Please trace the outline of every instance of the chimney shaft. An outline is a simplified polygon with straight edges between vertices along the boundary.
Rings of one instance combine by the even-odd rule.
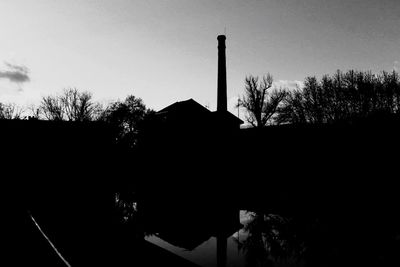
[[[217,37],[218,43],[218,71],[217,92],[217,111],[227,111],[227,91],[226,70],[226,56],[225,51],[226,47],[225,44],[226,36],[224,35],[220,35]]]

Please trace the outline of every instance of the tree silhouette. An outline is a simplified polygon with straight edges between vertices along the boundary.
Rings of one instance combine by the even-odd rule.
[[[119,101],[114,102],[107,107],[103,113],[101,120],[105,121],[115,127],[117,131],[116,142],[120,145],[132,148],[137,144],[139,132],[143,122],[149,115],[154,113],[154,111],[146,108],[145,104],[143,103],[142,99],[136,97],[132,95],[128,95],[123,102]]]
[[[92,101],[92,95],[88,92],[80,92],[76,89],[67,89],[61,97],[61,101],[63,105],[65,110],[65,114],[68,120],[73,121],[88,121],[95,120],[100,112],[101,108],[99,104]]]
[[[56,120],[83,121],[92,121],[97,119],[100,115],[102,110],[100,104],[96,103],[92,100],[92,94],[88,92],[80,92],[75,88],[70,88],[64,90],[62,94],[57,96],[49,96],[43,97],[39,108],[41,113],[46,119],[51,120]]]
[[[47,97],[43,97],[40,106],[40,110],[46,119],[51,120],[59,121],[64,119],[64,111],[61,100],[56,96],[45,96]]]
[[[5,104],[4,103],[0,103],[0,119],[20,119],[22,118],[22,114],[24,110],[20,107],[13,103],[9,103]]]
[[[287,91],[274,89],[270,93],[273,83],[273,79],[272,75],[268,73],[267,75],[262,77],[264,78],[259,83],[259,78],[251,75],[245,78],[245,94],[239,101],[237,107],[243,107],[247,110],[248,114],[246,117],[246,119],[253,127],[262,128],[273,120],[273,117],[276,113],[278,107],[281,102],[285,97]]]

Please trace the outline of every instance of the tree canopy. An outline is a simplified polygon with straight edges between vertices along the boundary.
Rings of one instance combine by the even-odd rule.
[[[128,147],[132,147],[137,144],[139,132],[145,119],[150,115],[154,113],[154,111],[146,107],[141,98],[138,98],[132,95],[128,95],[124,101],[116,101],[110,104],[103,112],[101,120],[111,124],[117,131],[116,141],[118,144],[125,145]]]

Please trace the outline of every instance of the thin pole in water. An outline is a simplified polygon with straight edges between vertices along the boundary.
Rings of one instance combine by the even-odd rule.
[[[36,221],[32,214],[28,211],[28,213],[31,219],[36,227],[49,244],[54,251],[67,267],[71,267],[71,266],[57,249],[55,246],[48,237],[43,231],[39,225]]]

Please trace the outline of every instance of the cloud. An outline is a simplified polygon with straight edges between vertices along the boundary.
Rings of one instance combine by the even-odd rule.
[[[29,69],[25,66],[21,65],[17,65],[6,62],[4,63],[7,69],[3,70],[0,70],[0,79],[7,79],[11,82],[19,84],[23,83],[31,81],[30,80],[29,73]]]
[[[22,84],[30,81],[29,70],[26,66],[8,63],[9,62],[4,62],[4,67],[0,69],[0,94],[14,94],[15,92],[19,92],[23,91]]]
[[[292,90],[299,89],[303,88],[304,84],[302,81],[296,80],[278,80],[280,81],[273,82],[273,87],[277,89],[285,89]]]

